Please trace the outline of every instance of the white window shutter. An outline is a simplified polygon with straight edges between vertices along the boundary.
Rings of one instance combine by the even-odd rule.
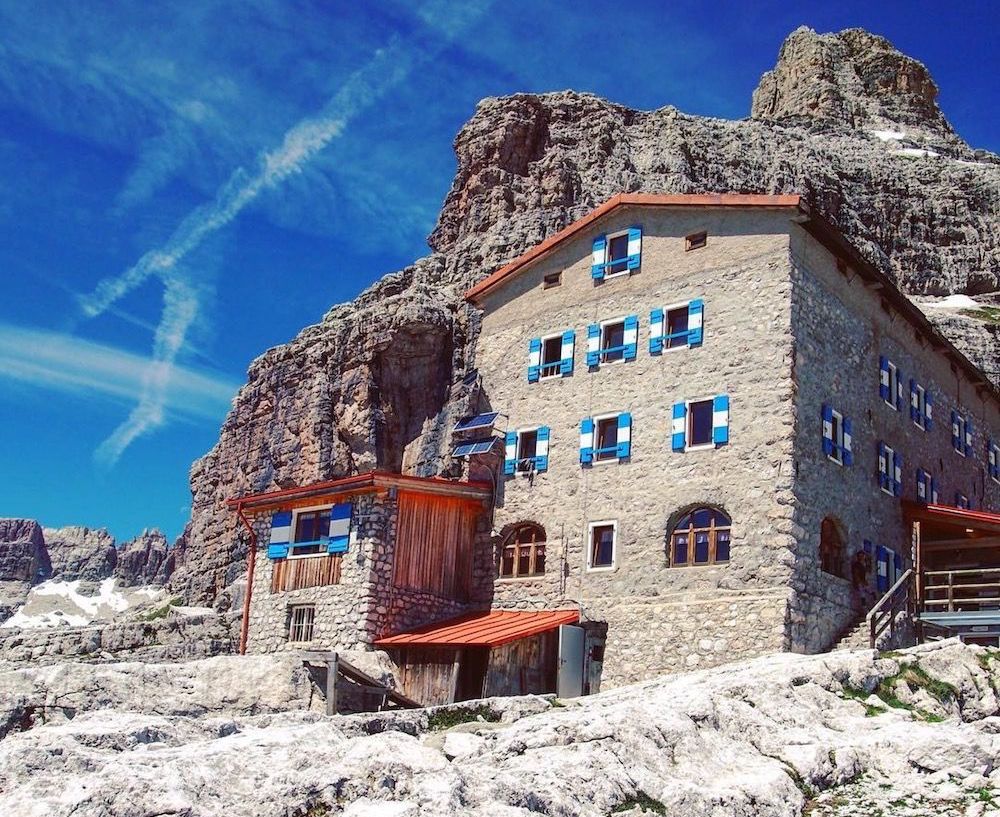
[[[529,342],[529,357],[527,375],[529,383],[534,383],[539,380],[541,360],[541,342],[540,338],[532,338]]]
[[[580,442],[579,446],[580,452],[580,462],[585,464],[593,462],[594,432],[594,424],[593,419],[588,417],[583,419],[580,426]]]
[[[560,372],[563,376],[571,374],[573,370],[575,347],[575,331],[568,330],[563,333],[561,343],[561,349]]]
[[[703,339],[704,303],[702,299],[694,299],[688,303],[688,347],[702,345]]]
[[[629,315],[625,317],[624,325],[623,342],[625,347],[623,357],[625,361],[635,360],[637,355],[638,325],[638,317],[635,315]]]
[[[641,258],[642,230],[641,226],[634,226],[629,228],[628,233],[627,256],[627,269],[634,270],[640,268]]]
[[[651,309],[650,319],[649,350],[650,354],[661,354],[663,346],[664,322],[664,310],[660,308]]]
[[[628,412],[619,414],[617,425],[617,456],[621,459],[630,457],[631,441],[631,416]]]
[[[505,475],[513,475],[516,469],[518,436],[516,431],[508,431],[505,436],[505,448],[504,471]]]
[[[713,441],[717,446],[729,443],[729,395],[718,395],[713,400]]]
[[[540,472],[547,471],[549,447],[550,431],[549,427],[541,426],[537,432],[537,437],[535,461],[535,469]]]
[[[686,405],[682,402],[673,404],[672,411],[671,443],[673,451],[684,451],[686,442]]]
[[[586,360],[588,367],[598,367],[600,362],[600,351],[601,329],[599,324],[590,324],[588,327],[587,350]]]
[[[605,274],[606,264],[607,243],[605,235],[602,235],[595,238],[592,245],[592,266],[591,273],[594,280],[599,281],[603,280]]]

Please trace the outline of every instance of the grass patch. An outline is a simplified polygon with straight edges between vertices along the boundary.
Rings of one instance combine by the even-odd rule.
[[[988,787],[983,787],[976,790],[977,800],[985,803],[991,806],[995,806],[997,804],[993,794],[993,790]]]
[[[973,309],[961,309],[959,314],[985,322],[1000,325],[1000,307],[986,306]]]
[[[667,815],[666,807],[663,803],[651,797],[643,791],[639,790],[634,797],[630,797],[612,811],[612,813],[622,813],[638,807],[645,812],[661,815]]]
[[[483,704],[470,708],[439,710],[431,713],[428,717],[428,726],[430,730],[437,731],[448,729],[457,725],[481,720],[487,722],[500,722],[501,716],[493,711],[488,705]]]
[[[152,609],[139,616],[139,620],[146,622],[162,619],[167,617],[171,609],[174,607],[183,605],[184,600],[183,597],[178,596],[171,599],[163,605]]]
[[[957,700],[958,691],[953,685],[932,677],[919,666],[913,664],[903,665],[897,674],[886,678],[880,681],[875,693],[879,697],[895,708],[910,708],[898,701],[894,693],[895,686],[900,681],[904,681],[912,692],[919,688],[924,689],[941,704],[949,704]],[[897,703],[891,701],[896,699]]]
[[[842,697],[846,699],[858,701],[864,707],[866,717],[874,717],[884,713],[888,710],[882,707],[870,704],[867,702],[870,695],[865,690],[844,684]]]

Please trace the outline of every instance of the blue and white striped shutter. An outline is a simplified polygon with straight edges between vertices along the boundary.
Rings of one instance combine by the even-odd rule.
[[[888,549],[879,544],[876,551],[876,563],[877,567],[876,574],[877,578],[876,582],[878,591],[883,593],[887,592],[889,588],[888,577]]]
[[[642,230],[641,226],[634,226],[629,228],[628,233],[627,254],[627,269],[632,270],[640,268],[641,258]]]
[[[505,437],[505,448],[504,471],[504,475],[513,475],[516,469],[517,453],[517,431],[507,431]]]
[[[580,454],[580,462],[585,464],[593,462],[594,430],[594,426],[593,419],[588,417],[583,419],[580,426],[580,442],[579,446]]]
[[[900,452],[894,451],[893,476],[893,496],[900,496],[902,492],[902,475],[903,459]]]
[[[959,427],[958,416],[957,411],[953,409],[951,413],[952,429],[952,443],[954,450],[960,452],[963,450]]]
[[[930,502],[933,504],[937,504],[939,500],[939,485],[937,479],[932,476],[930,480]]]
[[[537,438],[535,462],[535,470],[541,472],[547,470],[548,462],[550,431],[549,427],[542,426],[537,429]]]
[[[291,532],[292,513],[288,511],[277,511],[272,514],[271,521],[271,528],[268,552],[268,559],[278,559],[287,557],[288,555]]]
[[[821,412],[822,420],[822,447],[823,453],[827,456],[832,456],[834,451],[833,428],[833,412],[830,406],[823,404]]]
[[[970,416],[966,416],[965,421],[965,433],[964,450],[967,457],[972,456],[973,452],[973,428]]]
[[[923,469],[918,467],[916,471],[916,490],[918,500],[926,502],[927,497],[926,473]]]
[[[880,355],[880,387],[879,391],[881,399],[890,403],[890,386],[889,365],[887,357]]]
[[[916,380],[912,378],[910,380],[910,412],[911,420],[918,423],[921,421],[919,406],[919,401]]]
[[[878,460],[879,480],[880,488],[887,490],[891,489],[891,482],[889,477],[890,469],[887,457],[887,453],[886,446],[883,442],[879,442],[878,447]]]
[[[600,362],[600,340],[601,330],[599,324],[590,324],[587,331],[588,335],[586,360],[588,367],[598,367]]]
[[[562,334],[561,347],[560,374],[564,376],[572,373],[573,369],[575,349],[575,330],[567,330]]]
[[[649,354],[662,354],[664,326],[664,310],[660,308],[651,309],[650,317]]]
[[[852,432],[852,425],[849,418],[842,418],[843,445],[843,464],[849,467],[853,465]]]
[[[1000,478],[1000,449],[992,439],[988,441],[988,473],[991,478],[996,479]]]
[[[340,503],[332,507],[331,511],[327,552],[331,554],[347,552],[350,538],[352,515],[352,503]]]
[[[673,404],[672,411],[672,433],[671,438],[673,451],[684,451],[685,447],[686,431],[686,407],[685,403],[682,402]]]
[[[719,395],[713,398],[713,441],[717,446],[729,443],[729,395]]]
[[[925,402],[924,425],[925,430],[929,432],[932,428],[933,424],[932,413],[933,415],[932,400],[932,396],[928,388],[925,392]]]
[[[903,377],[902,372],[897,369],[896,376],[897,374],[897,391],[894,403],[896,410],[901,411],[904,400],[904,394]]]
[[[603,279],[605,274],[607,242],[605,236],[601,235],[594,239],[592,247],[592,278],[599,281]]]
[[[631,433],[631,416],[628,412],[619,414],[617,424],[617,457],[620,459],[630,457]]]
[[[539,381],[541,359],[541,340],[538,338],[532,338],[529,342],[529,358],[527,375],[529,384]]]
[[[694,299],[688,303],[688,336],[687,338],[689,347],[701,345],[703,338],[704,303],[702,299]]]
[[[638,325],[638,317],[635,315],[629,315],[625,317],[624,324],[623,343],[625,347],[623,356],[625,361],[635,360],[637,355]]]

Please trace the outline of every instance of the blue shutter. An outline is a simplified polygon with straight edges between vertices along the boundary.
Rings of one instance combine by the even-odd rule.
[[[704,304],[702,299],[694,299],[688,303],[688,346],[695,346],[701,345],[703,337]]]
[[[583,418],[580,427],[580,462],[585,464],[593,462],[593,446],[594,424],[592,418]]]
[[[889,588],[888,579],[888,549],[879,544],[876,551],[876,564],[877,590],[883,593],[887,592]]]
[[[685,447],[686,431],[686,407],[685,403],[682,402],[673,404],[672,413],[672,433],[671,438],[673,451],[684,451]]]
[[[927,502],[927,494],[926,473],[923,469],[918,467],[916,471],[916,487],[918,501]]]
[[[573,373],[575,346],[575,330],[567,330],[562,334],[561,349],[560,374],[564,376]]]
[[[516,431],[507,431],[505,437],[505,448],[504,475],[513,475],[516,469],[517,455],[517,435]]]
[[[897,368],[896,375],[896,394],[894,397],[894,406],[897,411],[901,411],[904,392],[903,382],[904,382],[902,371]]]
[[[848,467],[853,466],[853,454],[852,447],[853,443],[852,426],[850,419],[846,417],[842,419],[843,441],[843,464]]]
[[[894,496],[900,496],[902,492],[902,477],[903,459],[900,452],[894,450],[894,458],[892,478],[892,487]]]
[[[929,388],[925,392],[925,406],[924,427],[927,432],[931,431],[933,425],[932,414],[932,397]]]
[[[273,560],[287,557],[290,543],[292,514],[290,511],[277,511],[272,514],[270,538],[268,549],[268,558]]]
[[[605,274],[606,262],[606,250],[607,244],[605,235],[601,235],[594,239],[592,247],[592,266],[591,270],[592,278],[598,281],[603,280]]]
[[[651,309],[650,316],[650,326],[649,349],[650,354],[661,354],[663,346],[663,337],[665,321],[664,309],[659,308]]]
[[[713,442],[717,445],[723,445],[729,442],[729,395],[719,395],[713,398]]]
[[[915,379],[911,378],[909,382],[910,384],[910,412],[911,420],[917,423],[921,423],[921,420],[917,389],[917,385]]]
[[[550,428],[543,426],[538,428],[537,433],[537,441],[536,454],[534,462],[536,471],[541,472],[547,470],[548,460],[548,451],[550,435]]]
[[[641,257],[642,230],[641,226],[633,226],[628,229],[627,258],[627,269],[631,270],[638,269],[640,265]]]
[[[327,552],[331,554],[347,552],[349,544],[352,514],[352,503],[342,503],[333,506],[331,511]]]
[[[624,351],[623,356],[626,361],[635,360],[637,355],[638,323],[638,317],[635,315],[627,315],[624,321]]]
[[[590,324],[587,329],[588,341],[586,357],[586,362],[588,367],[595,367],[599,366],[600,358],[600,340],[601,330],[599,324]]]
[[[618,415],[617,425],[618,429],[617,440],[617,457],[621,459],[630,457],[631,433],[631,417],[630,413],[624,412]]]
[[[891,469],[891,465],[888,461],[887,455],[886,446],[883,442],[878,442],[878,461],[879,483],[881,489],[889,490],[891,486],[889,475]]]
[[[539,380],[541,359],[541,340],[538,338],[532,338],[529,342],[529,362],[527,375],[529,383],[534,383]]]
[[[951,412],[952,432],[952,444],[955,451],[960,452],[963,450],[962,445],[962,441],[959,436],[958,412],[954,408]]]
[[[828,456],[832,456],[834,452],[833,427],[832,428],[833,418],[833,412],[830,406],[823,404],[821,409],[822,425],[822,449],[824,454]]]
[[[880,382],[879,391],[881,399],[887,402],[891,401],[889,389],[890,385],[888,359],[884,356],[880,356]]]
[[[965,431],[964,450],[967,457],[971,457],[973,453],[973,428],[970,416],[967,415],[965,419]]]

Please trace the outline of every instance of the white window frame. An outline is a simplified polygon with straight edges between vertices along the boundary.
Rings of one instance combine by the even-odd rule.
[[[595,465],[610,464],[608,463],[619,464],[619,459],[617,455],[599,459],[597,454],[598,448],[598,428],[599,422],[605,420],[613,418],[617,419],[623,412],[611,412],[592,416],[591,419],[594,427],[593,432],[592,447],[594,453],[590,464]]]
[[[330,509],[335,505],[340,503],[334,502],[293,509],[290,531],[289,550],[287,559],[295,559],[312,558],[331,555],[326,550],[322,550],[318,553],[300,554],[294,554],[293,551],[296,543],[294,541],[298,518],[301,513],[314,512],[319,510]],[[349,548],[356,544],[355,540],[356,532],[352,523],[349,539]],[[329,532],[326,539],[329,540]]]
[[[707,450],[715,450],[714,433],[714,400],[716,395],[711,396],[696,398],[685,401],[685,452]],[[695,445],[690,444],[692,421],[693,423],[693,414],[691,410],[692,403],[708,402],[712,404],[713,414],[712,439],[707,443]]]
[[[886,466],[886,472],[880,472],[880,491],[890,496],[896,497],[893,488],[895,481],[895,450],[888,445],[884,445],[884,454]],[[882,485],[882,476],[888,476],[888,489]]]
[[[624,229],[605,235],[604,272],[604,280],[607,280],[627,275],[632,272],[627,265],[627,253],[626,256],[626,265],[625,269],[614,273],[609,272],[609,268],[611,261],[610,257],[611,239],[626,236],[626,241],[629,232],[628,227]]]
[[[895,411],[899,411],[899,407],[897,406],[899,393],[898,368],[892,361],[887,359],[888,382],[888,399],[884,400],[885,404],[889,406]]]
[[[831,407],[830,409],[832,418],[836,418],[837,422],[836,426],[837,430],[833,437],[833,446],[832,453],[827,455],[828,459],[838,465],[844,466],[843,454],[844,438],[843,419],[843,415]]]
[[[617,570],[618,564],[618,524],[617,520],[602,520],[588,523],[587,533],[586,552],[587,572],[611,572]],[[596,566],[592,565],[593,547],[593,532],[595,528],[609,526],[613,528],[612,551],[612,559],[610,565],[606,565]]]
[[[541,347],[539,351],[539,381],[558,378],[562,377],[561,369],[552,374],[543,374],[542,372],[546,365],[544,361],[545,342],[554,339],[559,339],[561,348],[561,344],[563,333],[557,332],[544,335],[540,338]],[[557,363],[561,362],[561,356]]]
[[[534,467],[522,470],[519,467],[521,460],[520,454],[522,434],[533,431],[537,431],[543,426],[539,425],[527,426],[515,429],[516,438],[515,461],[515,475],[528,476],[534,472]],[[537,450],[537,439],[536,441],[536,452]]]
[[[626,362],[624,350],[622,350],[620,358],[613,360],[605,360],[603,356],[604,355],[603,348],[605,329],[607,326],[619,324],[623,324],[623,341],[624,339],[624,326],[627,316],[621,316],[621,317],[605,320],[599,322],[600,331],[598,353],[598,362],[600,367],[622,363]]]
[[[958,432],[959,448],[954,447],[954,440],[952,447],[953,451],[964,458],[967,457],[966,450],[966,444],[968,424],[967,415],[961,412],[956,409],[956,415],[958,426]]]
[[[688,343],[680,344],[676,346],[667,346],[667,340],[669,325],[668,318],[669,312],[683,307],[687,309],[690,317],[690,305],[691,301],[696,299],[692,298],[685,301],[669,305],[662,307],[663,315],[662,350],[663,353],[689,348]],[[688,332],[691,332],[689,327]]]
[[[309,643],[315,640],[316,612],[316,604],[310,603],[296,604],[289,605],[289,622],[287,636],[287,642],[301,644]],[[308,623],[310,639],[293,639],[292,635],[296,630],[296,628],[303,628],[307,626],[304,622],[300,622],[296,623],[296,611],[312,609],[312,620]]]
[[[917,395],[917,417],[911,421],[922,430],[926,430],[926,389],[918,383],[914,383]]]

